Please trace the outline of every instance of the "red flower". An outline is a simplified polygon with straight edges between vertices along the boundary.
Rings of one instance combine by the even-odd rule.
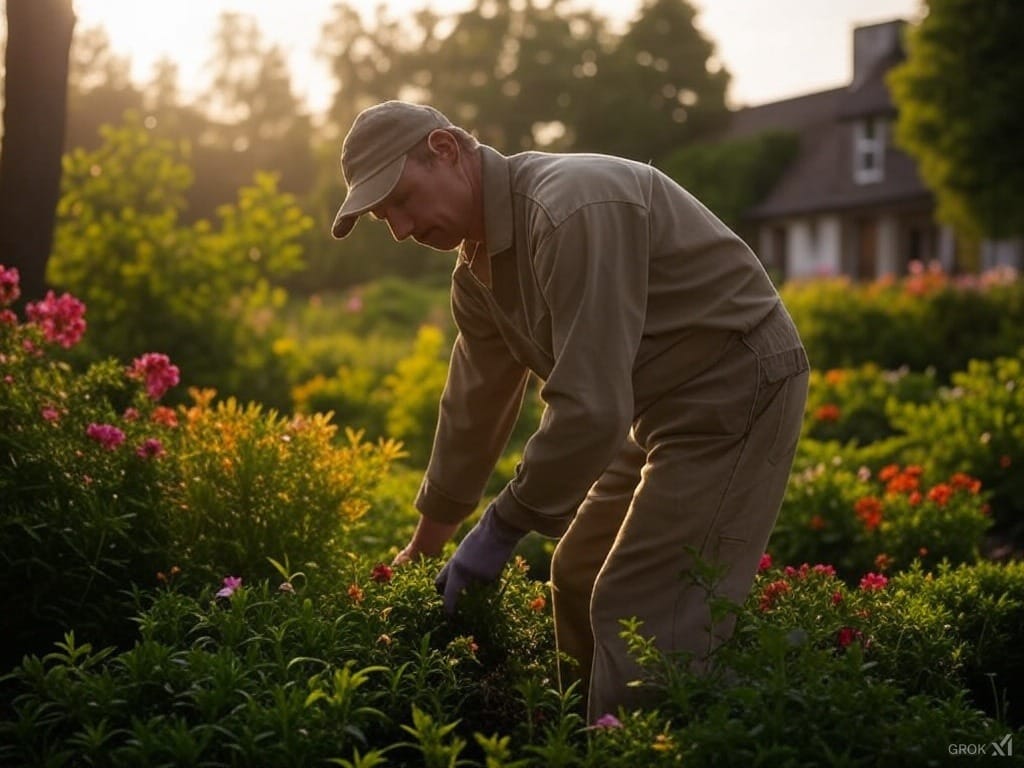
[[[861,580],[859,585],[861,590],[870,591],[877,591],[882,589],[888,584],[888,578],[881,574],[871,573],[867,573]]]
[[[837,643],[841,648],[845,648],[855,641],[859,641],[863,635],[859,630],[846,626],[840,629],[837,634]]]
[[[837,605],[843,601],[843,596],[841,592],[837,591],[832,594],[831,601],[832,605]]]
[[[899,474],[899,466],[895,464],[890,464],[881,469],[878,474],[878,479],[883,482],[887,482]]]
[[[876,498],[871,496],[858,499],[854,506],[855,512],[857,516],[862,522],[868,531],[873,531],[878,527],[882,520],[882,513],[883,509],[882,502]]]
[[[758,568],[759,571],[764,571],[770,569],[772,565],[772,559],[769,553],[765,553],[761,556]]]
[[[378,563],[372,570],[371,577],[374,582],[384,583],[390,582],[393,576],[393,569],[389,566],[383,563]]]
[[[771,609],[776,601],[780,596],[789,592],[791,588],[788,582],[784,580],[777,580],[766,585],[762,593],[760,600],[760,611],[767,611]]]
[[[529,607],[533,612],[540,613],[545,609],[546,605],[546,599],[542,596],[538,596],[530,602]]]
[[[999,464],[1001,468],[1006,469],[1010,467],[1012,462],[1011,461],[1011,457],[1008,455],[1002,455],[999,460]]]
[[[813,530],[818,531],[823,530],[826,526],[826,522],[824,518],[820,515],[815,514],[808,522],[808,526]]]

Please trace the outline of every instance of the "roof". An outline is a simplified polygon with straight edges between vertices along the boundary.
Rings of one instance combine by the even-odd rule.
[[[853,139],[855,126],[862,118],[873,117],[893,118],[896,113],[885,79],[887,72],[904,57],[901,48],[893,47],[861,63],[855,82],[847,86],[738,110],[731,114],[729,122],[715,139],[721,141],[750,137],[768,131],[796,132],[800,140],[796,158],[784,172],[767,196],[746,214],[751,219],[930,201],[931,194],[921,181],[914,160],[893,144],[891,121],[884,160],[884,178],[876,183],[856,184],[853,177]]]

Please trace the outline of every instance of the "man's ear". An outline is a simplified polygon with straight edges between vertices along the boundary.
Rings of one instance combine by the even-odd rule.
[[[458,158],[459,152],[458,143],[453,135],[442,127],[434,130],[428,135],[427,141],[428,147],[442,160],[448,162],[452,162]]]

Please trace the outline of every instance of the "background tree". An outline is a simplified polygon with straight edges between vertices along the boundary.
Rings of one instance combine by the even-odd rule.
[[[695,26],[696,10],[687,0],[645,0],[632,24],[621,38],[608,40],[594,63],[597,72],[587,80],[588,93],[578,101],[574,122],[577,149],[615,154],[644,161],[660,161],[667,153],[704,136],[728,116],[724,98],[730,77],[714,58],[714,44]]]
[[[44,292],[47,260],[52,246],[55,212],[60,192],[61,165],[67,105],[67,84],[70,48],[75,19],[70,0],[8,0],[6,10],[8,33],[5,58],[6,67],[3,141],[0,153],[0,256],[5,264],[20,269],[23,300],[37,298]]]
[[[889,81],[899,112],[896,139],[917,161],[922,178],[937,196],[937,217],[971,239],[1012,237],[1024,234],[1024,143],[1020,139],[1024,113],[1024,5],[1016,0],[927,0],[928,12],[919,25],[907,30],[907,60],[890,74]]]
[[[126,111],[141,108],[143,101],[142,91],[131,79],[131,58],[119,54],[113,49],[107,31],[101,27],[78,28],[71,44],[68,78],[68,116],[65,149],[84,148],[95,149],[101,142],[100,129],[102,125],[119,122]]]

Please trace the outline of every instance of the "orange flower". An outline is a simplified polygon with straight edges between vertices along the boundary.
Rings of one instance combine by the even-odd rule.
[[[825,422],[835,422],[839,420],[841,412],[837,405],[831,403],[827,403],[820,406],[815,412],[814,416],[815,420]]]
[[[364,593],[361,587],[356,584],[352,584],[348,589],[348,595],[354,602],[359,603],[363,600]]]
[[[918,489],[919,485],[918,477],[908,471],[904,471],[890,479],[886,487],[887,493],[893,494],[906,493],[908,494]]]
[[[538,596],[530,602],[529,607],[532,611],[539,613],[545,609],[546,605],[546,599],[542,596]]]
[[[878,527],[882,520],[883,505],[881,501],[874,497],[868,496],[857,500],[854,507],[856,515],[862,522],[868,531],[873,531]]]
[[[825,374],[825,382],[830,386],[836,386],[842,384],[847,377],[846,371],[839,369],[830,369]]]
[[[898,465],[894,464],[891,464],[884,467],[879,471],[878,476],[879,480],[883,482],[887,482],[899,474],[900,469]]]
[[[876,556],[874,563],[876,568],[880,571],[885,571],[890,568],[894,560],[892,557],[884,553],[881,553]]]
[[[952,475],[949,482],[954,489],[961,489],[966,490],[970,493],[975,494],[979,493],[981,486],[981,481],[966,474],[961,472],[957,472]]]
[[[1008,455],[1002,455],[999,460],[999,464],[1001,468],[1006,469],[1010,467],[1012,462],[1011,461],[1011,457]]]
[[[916,506],[920,504],[922,500],[920,492],[915,490],[909,494],[908,499],[911,506]]]
[[[826,523],[825,519],[821,516],[816,514],[810,520],[808,524],[811,529],[818,531],[822,530],[826,527]]]
[[[157,406],[153,411],[151,415],[151,420],[155,423],[170,427],[176,427],[178,424],[177,416],[174,410],[165,406]]]
[[[948,484],[938,484],[931,489],[927,494],[927,498],[931,501],[935,502],[938,506],[942,507],[947,504],[953,493],[953,489]]]

